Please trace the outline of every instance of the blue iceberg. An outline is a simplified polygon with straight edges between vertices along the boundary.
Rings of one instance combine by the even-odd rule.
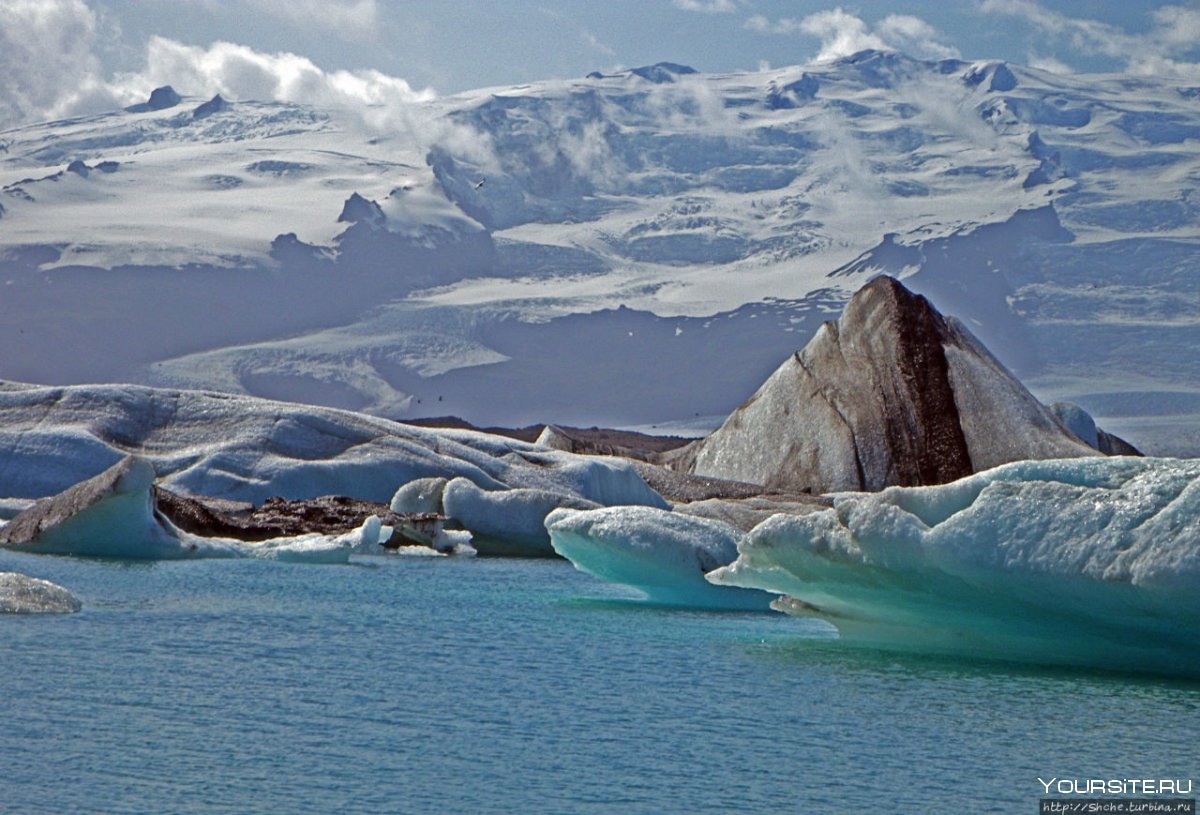
[[[764,592],[728,588],[711,584],[705,580],[705,573],[734,560],[743,532],[721,521],[692,516],[657,508],[624,506],[590,510],[557,509],[546,516],[545,523],[554,551],[571,561],[576,568],[599,579],[637,588],[650,602],[696,608],[756,610],[767,610],[772,597]]]
[[[800,517],[778,515],[757,526],[740,546],[738,559],[706,576],[713,584],[766,590],[783,596],[773,604],[783,611],[828,619],[846,641],[882,647],[1047,664],[1073,665],[1200,677],[1200,461],[1124,458],[1015,462],[938,487],[890,488],[875,494],[848,493],[835,496],[833,508]]]

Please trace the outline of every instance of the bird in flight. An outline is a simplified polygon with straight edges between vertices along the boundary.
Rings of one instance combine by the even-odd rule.
[[[486,179],[481,179],[474,185],[474,189],[477,190],[481,189],[484,186]]]

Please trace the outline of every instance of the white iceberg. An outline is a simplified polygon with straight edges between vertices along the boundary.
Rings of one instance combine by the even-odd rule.
[[[483,489],[528,488],[570,495],[603,505],[632,504],[667,506],[661,497],[646,485],[630,462],[608,457],[575,455],[477,431],[428,429],[341,410],[198,391],[177,391],[113,385],[42,387],[0,384],[0,497],[35,498],[58,493],[118,462],[131,450],[152,464],[163,487],[181,493],[259,503],[274,495],[296,500],[339,494],[379,502],[392,501],[399,486],[421,479],[465,477]]]
[[[16,613],[20,614],[41,613],[70,613],[79,611],[83,604],[68,590],[52,582],[13,572],[0,572],[0,613]]]
[[[739,530],[721,521],[686,515],[649,507],[615,507],[584,511],[560,509],[553,512],[544,520],[554,551],[571,561],[577,569],[605,581],[632,586],[642,592],[652,602],[698,608],[766,610],[772,597],[764,592],[716,586],[705,581],[705,573],[730,562],[737,556],[738,541],[744,536]]]
[[[762,589],[787,596],[777,608],[822,617],[835,625],[845,640],[878,646],[1049,664],[1067,664],[1185,675],[1200,675],[1200,462],[1126,457],[1012,463],[941,486],[835,496],[834,508],[801,517],[776,516],[755,528],[741,546],[739,559],[707,576],[714,584]]]
[[[35,553],[132,559],[231,558],[252,557],[284,561],[344,564],[354,552],[376,551],[392,532],[372,515],[356,530],[337,536],[314,534],[277,538],[254,543],[216,537],[203,537],[182,531],[156,510],[153,495],[154,469],[148,462],[130,456],[102,473],[36,505],[0,529],[0,545],[10,549]]]
[[[451,481],[445,488],[443,498],[446,514],[464,526],[471,533],[471,545],[483,554],[542,557],[555,554],[545,526],[546,517],[554,510],[565,507],[580,509],[597,508],[599,504],[573,496],[541,489],[515,489],[495,491],[482,490],[464,477]]]

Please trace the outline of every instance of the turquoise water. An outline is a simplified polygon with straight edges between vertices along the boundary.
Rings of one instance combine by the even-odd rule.
[[[1040,778],[1200,778],[1200,684],[890,655],[846,648],[815,623],[773,614],[708,613],[647,607],[557,561],[366,558],[351,566],[315,566],[250,560],[138,564],[0,553],[0,567],[50,579],[71,588],[86,604],[79,615],[0,618],[0,813],[156,813],[725,812],[1036,813]]]

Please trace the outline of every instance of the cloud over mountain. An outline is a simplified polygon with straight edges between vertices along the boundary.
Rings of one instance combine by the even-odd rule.
[[[917,16],[893,14],[886,17],[873,28],[860,17],[837,7],[814,13],[803,18],[783,18],[773,21],[762,15],[753,15],[744,23],[747,29],[763,33],[786,34],[805,34],[819,39],[821,44],[816,59],[822,61],[834,59],[868,49],[901,51],[920,58],[940,59],[960,56],[957,49],[943,42],[941,34],[931,25]]]

